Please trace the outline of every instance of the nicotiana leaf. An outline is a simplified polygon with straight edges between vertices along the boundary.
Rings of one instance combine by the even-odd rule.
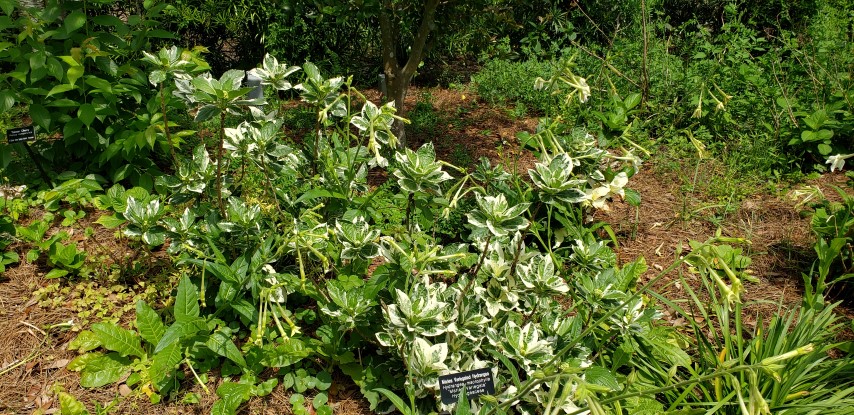
[[[176,322],[185,322],[198,318],[200,313],[199,304],[199,294],[195,286],[186,275],[180,281],[178,285],[174,308],[174,314]]]
[[[140,340],[136,333],[126,329],[119,327],[112,323],[97,323],[92,325],[92,330],[105,348],[118,353],[122,356],[126,356],[130,355],[140,357],[145,356],[145,352],[141,347]]]
[[[81,386],[89,388],[94,388],[117,382],[130,371],[129,361],[115,353],[99,356],[89,361],[81,372],[80,381]]]
[[[136,305],[136,325],[140,335],[144,340],[150,344],[155,345],[161,340],[166,329],[159,316],[150,306],[142,300],[139,300]]]

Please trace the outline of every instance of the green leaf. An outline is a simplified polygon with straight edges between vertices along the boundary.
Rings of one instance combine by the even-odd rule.
[[[83,354],[75,358],[68,363],[65,368],[69,371],[77,372],[83,370],[89,363],[97,358],[101,357],[105,354],[98,352],[94,353],[89,353]]]
[[[456,404],[455,415],[471,415],[471,410],[469,400],[466,392],[466,388],[463,387],[458,395],[458,399]]]
[[[74,396],[69,394],[65,392],[60,392],[57,394],[60,405],[60,415],[88,415],[90,414],[83,404],[77,400]]]
[[[167,79],[167,75],[164,71],[160,70],[153,70],[149,75],[149,82],[153,85],[157,85],[163,82]]]
[[[817,148],[820,154],[826,156],[832,153],[833,150],[831,146],[827,144],[823,143],[819,144],[818,144]]]
[[[118,227],[126,223],[125,219],[118,218],[116,215],[102,215],[94,222],[103,226],[108,229],[113,229]]]
[[[59,84],[57,85],[56,85],[48,92],[47,97],[49,97],[55,94],[62,93],[72,90],[76,88],[74,85],[68,84]]]
[[[173,343],[156,354],[152,357],[152,363],[149,369],[149,376],[156,389],[161,392],[167,390],[174,379],[177,367],[180,363],[183,357],[181,347],[179,343]]]
[[[145,301],[141,300],[136,303],[136,325],[140,335],[148,344],[156,345],[160,342],[166,329],[159,316]]]
[[[185,322],[199,318],[200,309],[199,308],[199,294],[195,286],[186,275],[180,281],[178,285],[174,308],[174,314],[176,322]]]
[[[85,72],[84,66],[75,66],[70,66],[66,73],[68,80],[69,84],[74,85],[78,79],[82,77]]]
[[[641,196],[639,192],[635,190],[631,189],[624,189],[625,196],[624,199],[626,203],[633,207],[638,207],[641,203]]]
[[[82,353],[90,351],[96,349],[102,345],[95,334],[89,330],[84,330],[79,333],[77,337],[68,344],[67,349],[70,350],[76,350]]]
[[[398,396],[393,392],[387,389],[381,388],[375,388],[373,391],[383,394],[387,398],[392,402],[396,409],[400,411],[403,415],[414,415],[411,410],[409,406]]]
[[[585,372],[585,381],[586,383],[603,387],[613,391],[619,390],[620,386],[615,376],[606,368],[599,366],[590,366]]]
[[[145,353],[141,347],[139,337],[132,331],[119,327],[114,324],[105,322],[103,323],[97,323],[92,325],[92,330],[105,348],[109,350],[117,352],[123,356],[130,355],[140,357],[145,356]]]
[[[45,274],[44,278],[47,279],[54,279],[63,277],[69,274],[69,271],[62,269],[58,268],[54,268],[46,274]]]
[[[50,129],[52,119],[50,114],[44,106],[37,104],[31,104],[29,108],[29,112],[30,116],[34,122],[46,132],[51,130]]]
[[[130,371],[129,363],[126,358],[123,358],[114,353],[110,353],[90,360],[81,373],[80,380],[80,385],[89,388],[94,388],[117,382]]]
[[[15,96],[13,92],[9,90],[2,90],[0,93],[0,113],[6,112],[13,107],[16,101]]]
[[[11,16],[14,10],[17,3],[17,1],[15,0],[0,0],[0,8],[7,16]]]
[[[225,382],[217,388],[216,393],[222,400],[217,401],[212,409],[212,415],[233,415],[241,404],[249,399],[251,395],[252,385],[232,382]]]
[[[242,367],[246,367],[246,363],[242,354],[230,337],[230,330],[222,329],[211,334],[205,344],[210,349],[219,355],[228,359]]]
[[[94,106],[90,103],[86,103],[81,105],[77,113],[79,119],[88,127],[90,126],[94,119],[96,114]]]
[[[194,335],[199,332],[207,329],[207,325],[205,319],[198,318],[194,320],[183,322],[176,322],[167,328],[160,341],[155,348],[154,353],[157,353],[169,346],[180,341],[182,339]]]
[[[331,387],[332,383],[332,378],[330,373],[326,371],[320,371],[316,376],[316,385],[315,385],[317,389],[323,391],[327,390]]]
[[[265,347],[264,355],[264,364],[269,367],[280,368],[290,366],[311,355],[313,351],[311,348],[307,347],[306,343],[298,338],[291,338],[286,340],[281,344],[274,346]]]
[[[112,93],[112,86],[110,82],[101,78],[94,76],[87,76],[85,82],[87,84],[97,89],[107,92]]]
[[[199,123],[207,120],[212,118],[220,113],[220,109],[213,105],[206,105],[199,109],[194,119],[194,122]]]
[[[86,16],[81,10],[76,10],[71,13],[65,17],[64,22],[64,26],[67,33],[71,33],[84,26],[86,22]]]

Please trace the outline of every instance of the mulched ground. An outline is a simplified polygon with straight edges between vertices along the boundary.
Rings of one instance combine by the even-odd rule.
[[[48,283],[42,278],[46,268],[23,262],[0,277],[0,380],[0,414],[59,413],[54,390],[57,386],[77,397],[93,411],[96,402],[102,405],[117,401],[111,413],[160,414],[206,414],[217,397],[213,394],[208,395],[190,380],[182,390],[199,394],[201,403],[189,405],[176,402],[152,405],[142,393],[134,392],[124,398],[127,390],[117,385],[93,390],[80,388],[77,374],[63,368],[76,354],[65,349],[77,333],[62,327],[49,328],[76,318],[75,313],[67,308],[42,308],[32,293]],[[746,285],[745,300],[750,304],[744,320],[755,325],[757,318],[775,314],[779,303],[786,307],[799,304],[802,291],[801,272],[809,268],[814,240],[808,221],[786,196],[757,192],[741,201],[736,211],[727,213],[720,222],[723,235],[748,238],[752,243],[747,250],[753,261],[751,269],[760,282]],[[703,200],[703,196],[686,195],[680,175],[645,165],[628,185],[642,194],[642,203],[638,210],[620,201],[612,202],[610,211],[596,214],[594,219],[607,221],[619,236],[620,246],[615,249],[622,263],[644,256],[650,269],[640,281],[647,281],[673,261],[678,244],[686,248],[689,240],[703,241],[714,235],[717,228],[707,216],[708,210],[697,210],[715,201]],[[511,118],[508,111],[479,102],[471,91],[430,88],[413,88],[409,94],[408,107],[429,95],[431,104],[440,117],[434,131],[422,131],[408,135],[413,148],[428,140],[433,140],[440,158],[452,162],[469,162],[468,168],[481,157],[504,163],[508,170],[526,171],[536,160],[518,147],[516,135],[519,131],[534,131],[536,118]],[[356,388],[342,376],[336,375],[331,398],[337,414],[367,414],[369,410]],[[94,238],[77,238],[89,252],[101,252],[106,260],[133,255],[127,247],[116,243],[112,233],[96,226]],[[266,398],[253,400],[240,412],[250,414],[289,414],[288,393],[279,386]],[[685,299],[687,295],[676,271],[659,282],[655,288],[671,299]],[[827,174],[807,184],[819,186],[827,197],[834,198],[833,184],[853,192],[842,174]],[[699,177],[714,181],[713,166]],[[212,392],[221,380],[212,375],[209,387]],[[683,270],[682,274],[692,286],[699,283]],[[368,98],[376,100],[378,93],[368,90]],[[842,314],[854,316],[850,308],[842,308]]]

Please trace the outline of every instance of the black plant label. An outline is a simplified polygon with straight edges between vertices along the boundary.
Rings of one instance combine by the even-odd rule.
[[[446,405],[456,403],[463,387],[465,387],[467,398],[472,399],[482,395],[495,395],[495,390],[494,381],[492,375],[492,371],[490,367],[438,377],[442,403]]]
[[[7,143],[11,144],[21,142],[32,141],[36,139],[34,128],[31,124],[31,126],[9,129],[7,131]]]

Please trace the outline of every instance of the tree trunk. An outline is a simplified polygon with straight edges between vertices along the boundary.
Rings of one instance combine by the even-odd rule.
[[[394,100],[398,115],[405,116],[404,102],[409,85],[423,57],[427,40],[434,26],[435,14],[440,0],[426,0],[422,14],[421,22],[410,50],[412,50],[402,67],[397,54],[400,29],[399,21],[393,19],[395,6],[393,0],[383,0],[379,15],[383,55],[383,66],[388,94],[387,100]],[[396,120],[391,131],[398,137],[400,149],[406,146],[406,140],[404,124]]]

